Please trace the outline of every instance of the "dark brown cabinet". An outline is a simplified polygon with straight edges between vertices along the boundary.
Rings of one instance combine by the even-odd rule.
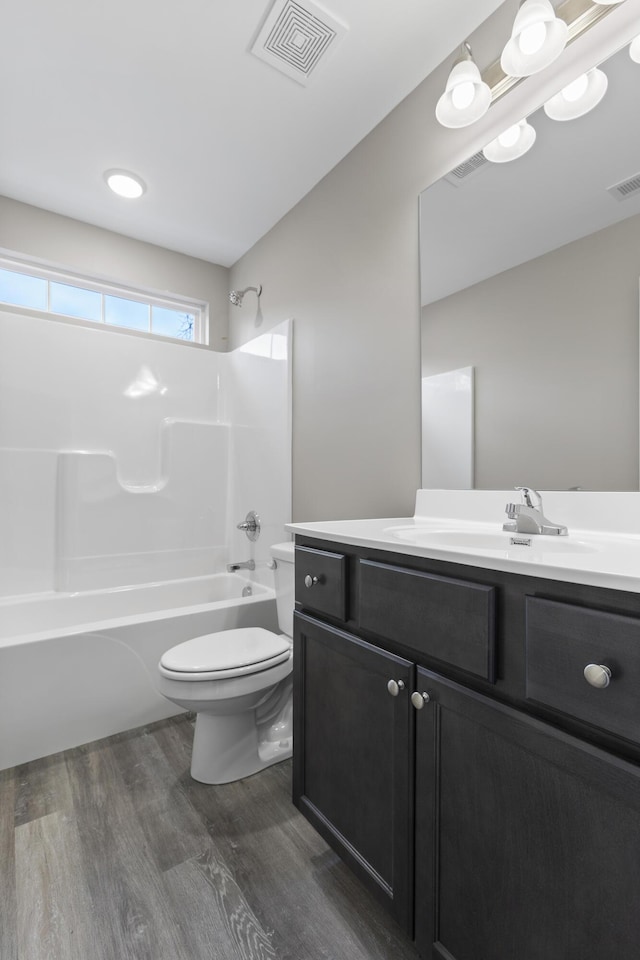
[[[347,606],[347,590],[346,557],[343,553],[339,553],[302,547],[297,546],[296,551],[295,574],[295,592],[297,597],[304,595],[304,606],[321,616],[326,616],[342,621],[346,620]]]
[[[640,951],[640,769],[635,765],[616,758],[542,722],[420,668],[417,687],[431,696],[428,704],[416,714],[416,944],[423,957],[462,960],[633,960]]]
[[[634,679],[640,678],[640,596],[412,558],[409,570],[396,557],[363,548],[329,545],[341,558],[341,623],[330,622],[307,600],[308,588],[297,594],[294,659],[294,802],[402,924],[426,960],[636,960],[640,952],[640,700]],[[591,661],[607,670],[611,682],[604,689],[592,686],[583,671]]]
[[[294,763],[294,802],[325,838],[341,855],[407,931],[411,933],[413,893],[413,788],[412,775],[413,731],[406,698],[413,676],[413,664],[332,627],[322,625],[307,617],[295,614],[294,681],[296,692],[294,739],[297,745]],[[398,696],[389,693],[388,683],[397,684]]]
[[[450,576],[444,577],[389,564],[361,560],[358,565],[359,589],[358,617],[360,629],[385,639],[409,645],[416,656],[424,654],[492,682],[495,677],[495,591],[492,587],[465,582]]]

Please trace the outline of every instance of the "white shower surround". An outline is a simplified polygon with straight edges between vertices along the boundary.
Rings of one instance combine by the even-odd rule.
[[[0,597],[63,590],[83,590],[209,574],[220,570],[225,561],[247,559],[249,544],[234,526],[252,508],[265,522],[254,556],[258,564],[267,562],[269,543],[281,541],[291,508],[290,395],[291,391],[290,320],[227,355],[167,341],[127,336],[107,328],[89,328],[19,313],[0,313]]]
[[[175,713],[177,709],[158,695],[152,683],[157,662],[164,649],[198,634],[239,626],[277,627],[268,565],[270,544],[282,540],[291,509],[291,324],[289,320],[229,354],[32,316],[26,312],[0,313],[0,638],[0,769]],[[211,593],[248,580],[222,574],[226,561],[256,560],[254,597],[231,599]],[[263,521],[261,538],[252,545],[235,525],[252,509]],[[267,593],[258,597],[259,584],[267,584]]]

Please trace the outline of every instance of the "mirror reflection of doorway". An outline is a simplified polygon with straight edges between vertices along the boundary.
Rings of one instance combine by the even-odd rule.
[[[424,488],[439,489],[472,489],[474,485],[474,369],[470,366],[422,378],[422,484]]]

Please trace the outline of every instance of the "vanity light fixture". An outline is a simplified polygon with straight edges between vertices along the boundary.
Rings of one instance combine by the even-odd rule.
[[[486,114],[491,102],[491,92],[487,83],[482,80],[479,70],[473,59],[471,48],[467,41],[462,45],[460,57],[455,61],[448,78],[445,89],[436,106],[436,117],[440,124],[449,128],[461,128],[473,123]]]
[[[637,63],[640,63],[640,34],[631,42],[629,49],[629,54],[632,60]]]
[[[496,163],[505,163],[523,156],[534,144],[536,137],[536,131],[525,118],[518,123],[513,125],[484,147],[482,152],[488,161]]]
[[[500,64],[505,74],[515,77],[524,77],[532,75],[547,67],[562,53],[568,38],[568,26],[565,21],[557,17],[550,0],[522,0],[513,25],[511,37],[503,49]]]
[[[567,121],[584,115],[594,108],[602,99],[607,91],[608,79],[605,73],[596,67],[587,72],[581,75],[565,87],[557,94],[544,104],[544,111],[549,118],[559,121]]]
[[[124,170],[113,169],[105,172],[104,179],[111,190],[119,196],[128,199],[136,199],[142,196],[146,190],[146,186],[143,180],[134,174]]]

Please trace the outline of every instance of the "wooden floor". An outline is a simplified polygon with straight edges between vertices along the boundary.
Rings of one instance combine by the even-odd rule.
[[[195,783],[188,774],[193,727],[187,718],[179,717],[74,749],[0,773],[0,959],[7,960],[328,960],[417,960],[412,946],[290,803],[290,762],[282,763],[241,782],[215,787]]]

